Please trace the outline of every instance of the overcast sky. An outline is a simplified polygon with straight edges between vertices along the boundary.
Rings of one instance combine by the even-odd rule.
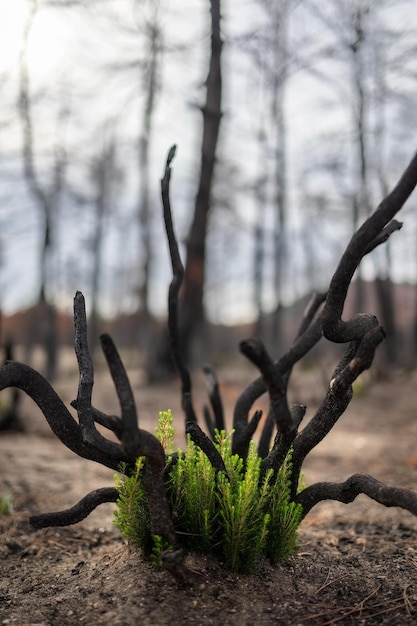
[[[127,308],[135,302],[129,294],[135,287],[134,272],[137,259],[133,224],[137,187],[135,154],[131,136],[137,133],[140,107],[129,106],[137,86],[114,76],[110,81],[102,69],[105,63],[115,63],[132,54],[132,42],[120,37],[100,17],[100,6],[83,11],[46,8],[40,3],[29,41],[29,64],[31,88],[39,100],[34,112],[36,124],[36,149],[42,156],[45,147],[50,151],[57,137],[56,113],[62,101],[68,102],[68,122],[63,133],[69,152],[76,149],[77,157],[70,164],[68,175],[71,182],[90,194],[82,168],[98,148],[103,127],[97,122],[111,118],[122,140],[118,148],[124,171],[116,229],[110,216],[107,225],[110,234],[106,242],[106,266],[103,289],[116,295],[112,302],[103,302],[109,312],[116,299],[118,308]],[[182,242],[187,232],[197,180],[201,119],[197,106],[203,102],[209,44],[208,33],[208,3],[183,0],[168,3],[162,21],[166,44],[171,47],[164,55],[162,77],[163,90],[155,116],[155,142],[152,148],[153,198],[158,211],[159,182],[167,149],[175,142],[179,147],[172,183],[172,194],[176,225]],[[0,241],[3,261],[1,283],[5,287],[2,304],[6,313],[32,304],[37,292],[37,258],[40,237],[39,214],[22,181],[20,160],[21,132],[14,107],[17,97],[19,58],[29,3],[25,0],[2,1],[0,5],[0,74],[3,78],[0,165]],[[316,287],[324,287],[331,275],[337,258],[350,236],[347,216],[324,222],[307,220],[300,182],[300,174],[317,147],[318,138],[349,126],[348,115],[330,86],[302,73],[292,78],[287,94],[290,212],[289,226],[292,263],[288,267],[287,302],[306,290],[305,238],[321,249]],[[238,192],[232,212],[219,206],[212,220],[218,227],[209,242],[213,258],[209,271],[207,298],[211,318],[215,321],[241,321],[253,315],[250,274],[252,254],[253,201],[248,194]],[[230,46],[224,49],[224,115],[221,147],[226,166],[238,166],[239,174],[226,174],[226,184],[241,184],[255,175],[258,161],[254,136],[256,130],[259,93],[245,57],[237,54]],[[88,249],[89,216],[78,209],[58,235],[61,244],[57,262],[64,263],[68,273],[73,269],[72,280],[60,286],[59,303],[70,308],[73,288],[80,288],[88,293],[89,286],[85,271],[88,257],[79,265],[80,250]],[[392,252],[397,280],[415,279],[416,229],[410,209],[404,213],[407,229],[395,235]],[[152,298],[153,309],[160,314],[164,311],[170,270],[162,226],[162,214],[157,214],[154,221],[155,251]],[[251,1],[230,0],[223,5],[225,39],[244,32],[256,12]],[[399,29],[412,28],[417,36],[416,12],[406,13],[392,1],[390,19]],[[394,177],[405,167],[416,146],[416,135],[410,132],[409,146],[404,146]],[[129,2],[103,2],[124,16],[123,6]],[[265,309],[274,307],[272,291],[265,290]],[[307,33],[315,24],[299,22],[296,28]],[[368,262],[368,276],[372,275],[373,262]]]

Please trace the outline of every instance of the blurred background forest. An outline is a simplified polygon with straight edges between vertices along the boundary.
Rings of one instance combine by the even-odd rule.
[[[170,369],[165,327],[171,269],[164,232],[159,186],[169,146],[178,144],[171,187],[172,208],[186,271],[182,294],[180,324],[185,353],[190,361],[199,364],[237,352],[237,341],[247,335],[259,335],[276,357],[291,341],[309,293],[324,290],[352,233],[394,184],[415,150],[417,122],[417,14],[413,0],[38,0],[15,0],[0,3],[0,282],[1,342],[7,346],[23,346],[27,363],[36,345],[44,349],[44,372],[51,381],[59,368],[60,347],[72,344],[72,300],[76,289],[84,293],[89,311],[91,346],[102,331],[110,331],[119,347],[133,347],[150,380],[164,377]],[[413,197],[402,212],[403,230],[365,259],[349,296],[350,311],[375,311],[387,332],[382,358],[402,366],[413,366],[417,352],[417,234],[416,201]]]

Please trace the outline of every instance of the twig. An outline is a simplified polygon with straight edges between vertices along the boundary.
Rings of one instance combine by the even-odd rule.
[[[381,587],[380,585],[376,588],[367,596],[360,602],[356,605],[352,607],[344,607],[330,608],[324,612],[315,615],[309,616],[304,618],[304,622],[305,621],[318,618],[329,614],[329,612],[343,612],[343,614],[325,621],[326,622],[320,622],[320,626],[330,626],[337,623],[351,615],[357,613],[361,614],[364,608],[365,603],[377,594]]]
[[[344,578],[347,576],[347,572],[340,577],[335,579],[330,580],[330,569],[329,569],[325,582],[315,591],[315,595],[319,594],[322,591],[329,586],[339,582]]]

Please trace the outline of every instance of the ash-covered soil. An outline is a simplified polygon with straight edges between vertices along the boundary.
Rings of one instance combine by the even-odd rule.
[[[25,433],[0,433],[0,497],[8,492],[12,496],[13,513],[0,516],[0,624],[27,624],[60,625],[89,624],[111,626],[156,625],[264,625],[387,624],[404,625],[417,623],[417,519],[400,509],[387,509],[362,496],[350,505],[326,502],[313,509],[300,528],[298,555],[276,569],[264,562],[257,575],[239,576],[225,571],[219,562],[190,554],[186,560],[191,573],[186,585],[180,588],[167,572],[150,567],[138,554],[130,552],[112,525],[113,505],[100,506],[88,519],[72,527],[35,531],[28,523],[29,514],[68,508],[94,488],[113,485],[112,471],[77,457],[50,434],[45,421],[31,401],[23,401]],[[320,480],[342,480],[354,472],[366,471],[385,483],[416,489],[417,467],[417,373],[394,374],[379,381],[367,382],[326,441],[319,445],[305,464],[305,479],[308,484]],[[172,408],[182,425],[177,384],[147,388],[137,381],[136,390],[142,427],[151,428],[159,409]],[[324,391],[324,383],[318,372],[296,376],[291,391],[292,400],[308,404],[310,417]],[[230,409],[244,383],[253,377],[253,371],[227,378],[222,386],[226,406]],[[118,411],[108,379],[97,377],[96,406],[109,412]],[[58,381],[57,389],[68,405],[77,392],[73,379]],[[199,400],[202,391],[197,385],[196,396]]]

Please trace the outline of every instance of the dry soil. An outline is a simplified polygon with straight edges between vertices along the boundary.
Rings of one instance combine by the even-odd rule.
[[[400,509],[387,509],[362,496],[349,506],[327,501],[313,509],[300,528],[298,554],[276,569],[265,562],[256,575],[244,576],[228,573],[216,560],[189,555],[186,562],[192,573],[186,585],[180,588],[167,572],[152,567],[136,553],[131,553],[112,524],[113,504],[100,506],[88,519],[72,527],[35,530],[28,523],[29,514],[68,508],[93,488],[112,485],[112,471],[77,457],[52,436],[36,407],[26,399],[22,408],[26,433],[0,433],[0,495],[11,494],[14,512],[0,516],[0,624],[69,625],[82,624],[111,626],[156,625],[259,625],[392,624],[417,624],[417,519]],[[390,484],[414,489],[417,476],[417,372],[400,373],[361,385],[358,394],[327,440],[315,449],[305,465],[306,483],[322,480],[342,480],[356,471],[364,471]],[[177,383],[147,389],[137,378],[136,388],[143,427],[150,427],[159,409],[171,408],[180,415]],[[307,418],[312,415],[325,387],[319,372],[299,374],[291,390],[292,398],[309,406]],[[228,374],[222,386],[226,405],[229,410],[250,372]],[[110,412],[116,410],[109,380],[99,377],[97,406]],[[68,403],[75,395],[74,378],[58,381],[57,389]]]

